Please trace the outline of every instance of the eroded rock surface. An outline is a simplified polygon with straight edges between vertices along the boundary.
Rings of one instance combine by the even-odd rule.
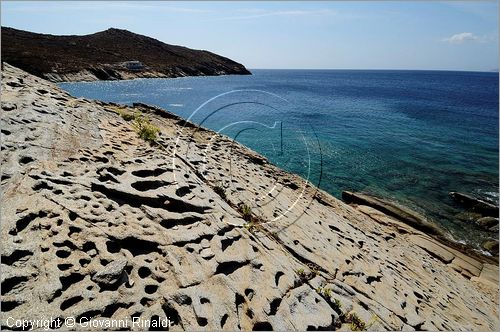
[[[213,132],[190,126],[174,115],[139,104],[136,109],[148,114],[161,131],[157,145],[150,145],[139,138],[131,124],[114,112],[116,105],[73,98],[50,83],[5,64],[2,82],[2,217],[1,232],[2,254],[2,328],[6,327],[6,317],[38,319],[48,317],[104,318],[167,317],[174,322],[171,330],[267,329],[292,330],[349,328],[349,317],[357,316],[368,330],[424,329],[439,330],[496,330],[498,326],[498,267],[464,255],[435,241],[423,233],[367,206],[350,206],[305,183],[301,178],[277,169],[257,154]],[[251,207],[251,224],[238,206],[241,202]]]

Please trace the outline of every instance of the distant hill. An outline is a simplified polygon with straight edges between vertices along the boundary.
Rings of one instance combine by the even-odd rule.
[[[170,77],[216,75],[233,74],[251,74],[243,65],[229,59],[204,50],[195,50],[180,46],[166,44],[158,40],[124,30],[114,28],[88,35],[82,35],[60,36],[34,33],[2,26],[1,33],[1,54],[2,60],[35,75],[55,81],[108,80],[125,79],[141,77]]]

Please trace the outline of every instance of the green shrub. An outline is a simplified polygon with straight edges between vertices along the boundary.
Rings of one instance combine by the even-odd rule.
[[[158,134],[160,130],[157,126],[153,125],[148,117],[138,116],[135,119],[134,126],[140,138],[144,139],[146,141],[153,143],[158,139]]]
[[[243,203],[239,205],[240,214],[241,212],[243,219],[249,222],[252,220],[252,214],[251,207]]]
[[[342,307],[341,301],[336,298],[334,298],[332,304],[333,307],[335,311],[340,312]]]
[[[305,280],[307,279],[308,275],[308,273],[302,268],[296,270],[296,274],[298,275],[300,279]]]
[[[117,106],[110,106],[109,109],[110,110],[115,113],[120,115],[125,121],[129,121],[134,120],[139,117],[138,113],[133,113],[126,110],[126,108]]]
[[[126,121],[128,121],[135,120],[138,116],[136,114],[129,112],[121,112],[120,114],[122,118]]]
[[[257,228],[256,229],[256,224],[252,221],[248,222],[247,222],[243,225],[249,232],[253,233],[255,232]]]
[[[318,287],[316,290],[317,293],[322,295],[328,299],[329,303],[332,295],[332,290],[331,288],[323,287]],[[339,300],[337,299],[333,299],[333,303],[332,304],[336,310],[341,308],[341,305]]]
[[[366,326],[365,322],[360,318],[359,318],[357,314],[353,312],[349,314],[346,320],[346,322],[350,324],[350,327],[352,331],[360,331],[365,330]]]

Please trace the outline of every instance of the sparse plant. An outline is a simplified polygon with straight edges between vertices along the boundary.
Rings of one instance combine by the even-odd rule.
[[[134,120],[139,117],[138,113],[134,113],[129,111],[124,107],[112,106],[111,105],[110,110],[120,115],[125,121],[129,121]]]
[[[158,134],[160,130],[157,126],[153,125],[148,117],[139,116],[135,118],[134,126],[140,138],[144,139],[146,141],[153,143],[158,139]]]
[[[250,221],[251,222],[247,222],[243,225],[249,232],[254,233],[256,230],[256,224],[254,222]]]
[[[129,121],[134,120],[138,117],[137,114],[135,114],[131,112],[123,112],[119,114],[122,116],[121,117],[126,121]]]
[[[335,298],[332,301],[332,305],[334,310],[338,312],[340,312],[342,307],[342,305],[339,299]]]
[[[244,203],[243,203],[239,205],[240,214],[241,213],[242,215],[244,220],[248,222],[252,221],[252,214],[251,207]]]
[[[316,290],[316,292],[322,295],[327,298],[328,298],[327,300],[331,299],[332,293],[332,289],[327,287],[318,287]],[[338,308],[342,307],[341,306],[340,301],[337,299],[333,299],[333,305]]]
[[[308,276],[308,273],[302,268],[300,268],[296,270],[296,274],[298,275],[301,280],[306,280]]]
[[[350,324],[350,329],[353,331],[360,331],[365,330],[366,326],[365,322],[354,312],[351,312],[347,317],[346,322]]]
[[[311,277],[319,276],[321,268],[316,264],[312,263],[308,263],[307,266],[309,269],[311,273]]]
[[[227,200],[227,197],[226,192],[222,184],[219,181],[213,188],[214,192],[218,195],[224,200]]]

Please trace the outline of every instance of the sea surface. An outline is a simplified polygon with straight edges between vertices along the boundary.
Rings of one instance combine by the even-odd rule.
[[[339,198],[343,190],[363,191],[396,201],[422,213],[449,231],[456,240],[476,245],[486,238],[499,236],[481,231],[456,217],[462,210],[448,196],[449,191],[459,191],[498,203],[499,161],[499,98],[498,73],[480,72],[345,70],[252,70],[252,76],[192,77],[169,79],[139,79],[127,81],[104,81],[85,83],[64,83],[59,85],[74,96],[130,104],[140,102],[159,106],[190,120],[229,136],[267,157],[277,166],[300,175]]]

